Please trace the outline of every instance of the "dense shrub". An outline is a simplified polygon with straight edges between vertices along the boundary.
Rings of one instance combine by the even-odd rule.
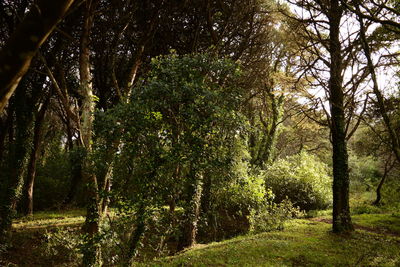
[[[298,207],[302,210],[311,210],[327,208],[332,203],[331,184],[331,177],[329,176],[327,166],[322,162],[318,160],[315,156],[305,153],[300,153],[300,154],[281,159],[277,161],[265,171],[261,174],[264,176],[266,187],[271,189],[275,196],[274,203],[280,203],[287,198],[292,202],[294,206]]]
[[[294,207],[290,200],[287,199],[278,204],[272,202],[267,204],[264,208],[258,211],[252,210],[249,217],[250,227],[250,232],[255,233],[266,232],[274,230],[284,230],[284,222],[292,218],[299,217],[304,214],[298,208]]]
[[[211,198],[209,201],[211,208],[203,207],[203,211],[206,211],[202,218],[199,235],[204,241],[219,240],[241,234],[252,232],[256,232],[269,231],[283,228],[283,223],[288,219],[293,217],[298,213],[298,209],[294,208],[288,200],[279,204],[273,203],[274,195],[270,189],[266,188],[263,176],[251,174],[248,164],[246,149],[239,144],[237,144],[233,163],[228,173],[220,173],[221,177],[213,177],[214,183],[211,189]],[[203,197],[204,201],[208,197]],[[226,176],[230,177],[228,180]]]
[[[229,167],[208,173],[205,180],[202,201],[202,209],[203,213],[199,227],[199,237],[205,242],[224,239],[240,234],[247,233],[250,228],[249,214],[254,211],[258,211],[264,208],[267,199],[271,199],[270,191],[266,190],[262,177],[249,174],[249,167],[247,162],[248,154],[246,149],[239,141],[233,149],[232,153],[233,160],[228,163]]]

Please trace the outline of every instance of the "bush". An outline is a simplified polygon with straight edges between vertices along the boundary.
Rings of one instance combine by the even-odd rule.
[[[261,174],[264,176],[266,187],[271,189],[275,196],[274,203],[280,203],[287,198],[292,202],[294,206],[306,211],[327,208],[332,202],[331,183],[332,179],[328,174],[328,170],[326,165],[314,156],[306,153],[300,153],[300,154],[288,157],[277,161],[265,171]]]
[[[290,200],[287,199],[278,204],[272,202],[260,211],[252,210],[249,217],[250,225],[250,232],[255,233],[266,232],[274,230],[284,230],[284,222],[292,218],[299,217],[303,214],[299,209],[294,207]]]
[[[357,206],[351,209],[351,213],[354,214],[373,214],[382,213],[382,209],[378,207],[371,205],[364,204],[364,205]]]
[[[225,181],[225,183],[221,183],[213,186],[211,192],[210,207],[202,217],[199,227],[199,238],[206,242],[228,238],[241,234],[247,233],[250,228],[249,214],[261,211],[266,205],[266,200],[272,198],[271,191],[265,189],[264,181],[260,177],[254,176],[250,176],[242,171],[241,175],[232,180]]]

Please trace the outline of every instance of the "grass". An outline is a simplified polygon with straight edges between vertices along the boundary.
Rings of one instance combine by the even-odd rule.
[[[85,218],[85,210],[81,209],[74,209],[60,212],[56,211],[44,211],[38,212],[31,216],[22,217],[14,221],[13,226],[14,230],[34,230],[44,228],[53,227],[62,227],[78,225],[84,222]]]
[[[355,215],[352,217],[353,221],[356,225],[360,225],[362,226],[369,227],[378,231],[389,233],[396,235],[400,235],[400,216],[396,214],[358,214],[360,215]]]
[[[355,232],[347,236],[342,236],[331,233],[331,224],[326,222],[331,218],[330,212],[319,211],[318,218],[292,220],[286,223],[284,231],[276,231],[254,235],[242,236],[221,242],[217,242],[205,245],[200,243],[191,249],[174,256],[136,264],[135,266],[400,266],[400,216],[396,214],[355,214],[351,217],[357,228]],[[31,217],[18,218],[14,224],[13,242],[5,261],[0,258],[0,267],[12,262],[18,266],[77,266],[76,254],[65,250],[62,254],[46,251],[47,241],[43,239],[45,232],[56,232],[60,229],[78,229],[72,231],[79,231],[79,227],[83,223],[85,211],[81,210],[71,210],[63,212],[40,212]]]
[[[55,211],[43,211],[35,213],[33,216],[20,217],[14,221],[12,235],[11,243],[7,245],[7,249],[6,253],[0,253],[0,266],[72,266],[65,255],[57,255],[47,250],[48,242],[45,234],[55,232],[61,229],[71,229],[71,231],[77,232],[84,221],[85,211],[81,209],[73,209],[75,210]]]
[[[244,236],[221,242],[207,245],[199,245],[179,255],[161,259],[147,263],[137,264],[137,266],[396,266],[400,265],[400,237],[381,234],[363,230],[358,230],[348,236],[338,236],[330,232],[331,225],[326,223],[307,220],[293,220],[287,224],[285,230],[249,236]]]

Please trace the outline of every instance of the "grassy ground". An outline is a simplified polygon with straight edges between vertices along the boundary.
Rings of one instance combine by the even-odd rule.
[[[31,216],[22,217],[14,221],[13,226],[14,230],[35,230],[42,229],[50,227],[52,228],[57,227],[61,227],[72,226],[83,223],[85,218],[85,210],[73,209],[60,212],[54,211],[44,211],[38,212]]]
[[[329,212],[320,212],[316,218],[293,220],[287,223],[284,230],[239,237],[221,242],[204,245],[199,244],[193,248],[173,257],[162,258],[151,262],[137,264],[137,266],[400,266],[400,216],[392,213],[368,214],[353,214],[353,221],[358,229],[349,236],[338,236],[330,232],[331,227]],[[72,210],[65,212],[40,212],[29,218],[21,218],[15,221],[12,243],[6,254],[0,255],[0,266],[77,266],[77,251],[59,250],[50,250],[46,238],[46,233],[57,233],[59,229],[71,230],[72,236],[79,232],[80,226],[84,220],[84,210]],[[57,238],[63,239],[65,231]]]
[[[222,242],[205,245],[199,245],[179,255],[144,264],[138,264],[138,266],[400,266],[400,232],[389,235],[385,234],[383,230],[387,230],[386,223],[382,229],[382,223],[388,219],[393,223],[400,225],[400,218],[393,218],[389,215],[380,215],[379,219],[375,220],[375,215],[357,216],[353,217],[359,224],[367,220],[369,228],[358,230],[348,236],[338,236],[330,232],[331,227],[329,223],[312,220],[294,220],[288,223],[284,231],[266,233],[250,236],[239,237]]]
[[[13,221],[12,242],[9,244],[5,253],[0,250],[0,266],[24,266],[28,267],[39,266],[69,266],[73,259],[70,259],[67,251],[62,255],[54,253],[48,249],[48,241],[46,237],[48,233],[53,233],[61,229],[70,229],[71,232],[79,232],[79,228],[84,221],[85,210],[76,210],[58,211],[49,211],[36,213],[32,216],[22,217]]]

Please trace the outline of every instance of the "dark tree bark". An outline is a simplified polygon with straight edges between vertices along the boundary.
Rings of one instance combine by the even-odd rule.
[[[0,164],[2,161],[5,148],[5,142],[7,135],[7,133],[12,125],[13,115],[11,110],[9,110],[9,111],[6,118],[2,119],[0,126],[1,126],[0,131]]]
[[[41,143],[42,145],[43,125],[44,119],[47,108],[50,101],[49,95],[38,112],[36,119],[34,128],[33,145],[29,160],[27,172],[26,191],[26,199],[27,201],[25,210],[27,215],[33,215],[33,192],[36,173],[36,164],[39,154]]]
[[[20,193],[23,185],[23,175],[27,158],[29,145],[31,138],[30,128],[33,120],[31,107],[27,102],[29,101],[23,91],[18,88],[15,98],[12,105],[15,105],[15,132],[9,132],[10,141],[8,152],[7,163],[4,170],[2,170],[2,186],[0,189],[0,243],[5,240],[10,232],[11,227],[16,205],[20,197]]]
[[[272,120],[269,124],[265,122],[261,113],[260,115],[260,119],[263,125],[264,125],[266,138],[265,143],[261,144],[263,149],[259,156],[259,164],[262,168],[266,166],[264,165],[269,163],[273,160],[276,143],[278,136],[279,126],[282,122],[283,109],[282,109],[284,101],[284,95],[281,95],[277,98],[272,91],[267,91],[268,97],[271,102]]]
[[[64,16],[74,1],[75,0],[61,0],[57,1],[51,0],[38,0],[32,5],[31,9],[19,26],[0,52],[0,112],[1,114],[9,99],[15,90],[24,74],[26,73],[34,56],[39,48],[45,41],[54,29],[57,24]]]
[[[384,172],[380,181],[376,189],[376,197],[375,201],[372,204],[376,206],[379,206],[381,202],[381,190],[384,184],[389,173],[394,166],[395,165],[395,161],[391,163],[391,157],[388,157],[390,158],[386,161],[384,169]]]
[[[333,232],[340,233],[354,230],[351,220],[349,204],[349,181],[348,158],[346,136],[346,127],[344,107],[344,94],[342,86],[343,77],[342,76],[342,66],[341,45],[339,37],[340,33],[340,23],[343,11],[339,4],[339,0],[331,0],[328,14],[330,30],[329,40],[330,66],[330,72],[329,87],[330,99],[329,97],[331,116],[331,129],[333,153]]]

